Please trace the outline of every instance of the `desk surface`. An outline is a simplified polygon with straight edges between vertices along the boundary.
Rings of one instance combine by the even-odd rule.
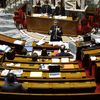
[[[86,50],[82,50],[83,52],[83,54],[91,54],[89,55],[100,53],[100,48],[96,48],[98,49],[90,49],[92,50],[88,49]]]
[[[41,67],[40,64],[30,64],[30,63],[27,63],[25,64],[25,63],[19,63],[19,62],[16,63],[16,62],[3,62],[4,67],[3,68],[9,67],[8,68],[15,68],[15,69],[19,69],[20,68],[20,69],[26,69],[26,70],[40,70]],[[59,64],[61,67],[60,67],[61,70],[66,70],[66,71],[84,71],[84,69],[81,68],[79,68],[79,64],[77,63],[72,62],[73,63]],[[48,67],[46,67],[47,68],[41,69],[41,70],[48,70]],[[47,66],[48,64],[46,64]],[[41,63],[42,64],[42,63]],[[44,64],[45,65],[45,64]]]
[[[46,89],[44,88],[49,89],[47,88],[51,89],[49,88],[56,89],[64,89],[68,88],[66,89],[77,88],[83,88],[88,87],[88,88],[92,87],[96,87],[96,86],[95,82],[85,82],[79,83],[81,82],[74,82],[76,83],[72,82],[71,84],[71,82],[67,82],[57,83],[58,82],[54,83],[51,83],[45,82],[41,84],[42,83],[36,83],[38,82],[34,83],[24,83],[23,85],[28,88],[33,88],[37,89],[35,88],[40,89],[38,88],[42,89]]]
[[[0,34],[0,41],[7,44],[7,45],[11,44],[16,45],[25,45],[25,42],[27,41],[21,40],[18,41],[22,41],[22,43],[20,44],[16,44],[18,43],[14,44],[14,42],[18,39],[14,38],[4,35]]]
[[[42,45],[38,46],[35,41],[34,43],[33,41],[32,46],[33,46],[33,50],[36,49],[41,49],[39,50],[46,48],[48,50],[57,50],[61,47],[56,45],[55,46],[51,45],[50,46],[48,42],[46,42]]]
[[[67,56],[67,59],[65,58],[61,59],[63,58],[56,58],[58,57],[53,58],[49,59],[51,58],[47,59],[43,59],[41,58],[36,60],[38,61],[32,61],[32,57],[15,57],[14,60],[6,60],[4,61],[11,62],[15,62],[19,63],[17,62],[22,63],[35,64],[67,64],[72,63],[70,64],[74,63],[78,63],[77,64],[79,63],[76,61],[71,61]],[[63,60],[65,59],[65,61]]]
[[[44,79],[42,78],[49,79],[58,79],[56,78],[61,79],[66,79],[64,80],[71,79],[75,79],[86,78],[86,73],[84,72],[72,72],[68,71],[70,72],[64,71],[59,72],[59,75],[55,74],[56,75],[52,74],[52,75],[48,72],[50,71],[45,71],[37,70],[39,71],[31,70],[33,71],[29,70],[31,71],[26,70],[28,71],[23,70],[23,73],[20,73],[18,72],[22,69],[18,68],[20,69],[10,68],[12,69],[6,68],[7,69],[10,71],[14,72],[15,74],[18,73],[20,74],[16,74],[20,76],[17,77],[22,78],[26,78],[27,82],[29,78],[30,79],[32,80],[37,79]],[[3,71],[5,70],[1,70],[0,71],[1,78],[2,76],[3,78],[3,74],[1,74],[2,72]]]

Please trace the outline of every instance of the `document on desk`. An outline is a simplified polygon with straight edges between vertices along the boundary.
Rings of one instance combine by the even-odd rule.
[[[100,43],[100,38],[95,38],[95,42],[97,43]]]
[[[46,41],[41,40],[35,44],[39,45],[43,45],[45,42]]]
[[[0,51],[8,52],[11,48],[7,45],[0,45]]]
[[[21,65],[21,63],[17,63],[16,65],[15,63],[15,67],[20,67]]]
[[[41,66],[40,70],[49,70],[48,66],[50,65],[48,64],[41,64]]]
[[[49,45],[58,46],[64,45],[63,44],[63,42],[62,41],[58,41],[54,42],[56,41],[52,42],[50,40]]]
[[[20,40],[16,40],[15,39],[14,44],[18,44],[20,45],[24,42]]]
[[[41,17],[43,15],[41,14],[32,14],[33,17]]]
[[[17,69],[15,70],[11,70],[10,73],[12,73],[16,75],[18,77],[19,77],[23,74],[23,70],[21,69]]]
[[[90,56],[91,61],[95,61],[97,59],[96,56]]]
[[[9,70],[5,69],[1,72],[1,76],[7,76],[7,75],[9,72]]]
[[[54,16],[55,19],[67,19],[67,16]]]
[[[69,62],[69,58],[61,58],[61,62],[64,63]]]
[[[9,63],[5,65],[9,67],[10,66],[14,66],[14,63]]]
[[[30,77],[42,77],[42,72],[30,72]]]
[[[49,78],[60,78],[61,77],[61,73],[59,72],[52,72],[50,73],[49,74]]]
[[[58,58],[52,58],[52,63],[59,63],[60,61],[60,59]]]

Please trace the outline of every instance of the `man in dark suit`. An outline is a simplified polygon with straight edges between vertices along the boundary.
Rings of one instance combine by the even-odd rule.
[[[1,86],[1,91],[8,92],[26,92],[26,89],[24,88],[23,87],[21,84],[16,81],[16,76],[12,73],[8,73],[8,74],[5,79],[5,82],[3,86]]]
[[[73,55],[68,52],[65,52],[65,46],[63,45],[61,45],[60,49],[60,53],[56,54],[56,56],[62,56],[73,57]]]
[[[62,29],[59,25],[58,27],[58,21],[55,20],[54,23],[53,27],[52,25],[49,31],[50,36],[51,34],[50,41],[62,41],[62,33],[63,35]]]
[[[58,15],[65,16],[65,10],[64,6],[61,5],[61,2],[58,2],[58,4],[55,9],[53,13],[53,15]]]
[[[50,5],[49,5],[47,0],[44,2],[44,6],[43,4],[41,8],[41,13],[49,15],[52,14],[52,9]]]

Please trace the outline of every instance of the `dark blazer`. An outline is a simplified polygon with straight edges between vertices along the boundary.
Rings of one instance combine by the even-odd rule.
[[[2,86],[1,87],[1,91],[8,92],[26,92],[26,91],[22,86],[21,84],[17,83],[6,83]]]
[[[62,52],[59,53],[55,55],[58,56],[66,56],[70,57],[74,55],[71,55],[73,54]]]
[[[54,9],[53,15],[60,15],[65,16],[65,8],[63,7],[56,6],[55,11]]]
[[[62,37],[61,37],[63,33],[62,30],[62,28],[58,26],[54,26],[54,24],[50,29],[49,34],[51,35],[50,40],[51,41],[62,41]],[[56,29],[57,27],[57,31]]]
[[[52,14],[52,9],[50,5],[42,5],[41,9],[41,13],[48,13],[48,15]]]

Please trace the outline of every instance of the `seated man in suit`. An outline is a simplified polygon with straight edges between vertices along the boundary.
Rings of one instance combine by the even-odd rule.
[[[42,5],[41,9],[41,13],[49,15],[52,14],[52,9],[50,5],[48,4],[48,0],[45,0],[44,5]]]
[[[5,79],[5,82],[3,86],[1,86],[1,91],[8,92],[26,92],[26,89],[24,88],[23,87],[21,84],[16,81],[16,76],[12,73],[8,73],[8,74]]]
[[[62,41],[62,33],[63,35],[62,29],[59,25],[58,27],[58,21],[56,20],[55,19],[54,23],[53,27],[52,25],[49,31],[50,36],[51,34],[50,41]]]
[[[41,55],[42,56],[48,56],[47,49],[45,47],[43,50],[42,48]]]
[[[65,16],[65,10],[64,6],[61,5],[61,2],[58,2],[58,4],[55,9],[53,13],[53,15],[58,15]]]
[[[74,56],[71,54],[67,51],[66,53],[65,50],[65,46],[63,45],[61,45],[60,49],[60,53],[57,53],[56,56]]]

